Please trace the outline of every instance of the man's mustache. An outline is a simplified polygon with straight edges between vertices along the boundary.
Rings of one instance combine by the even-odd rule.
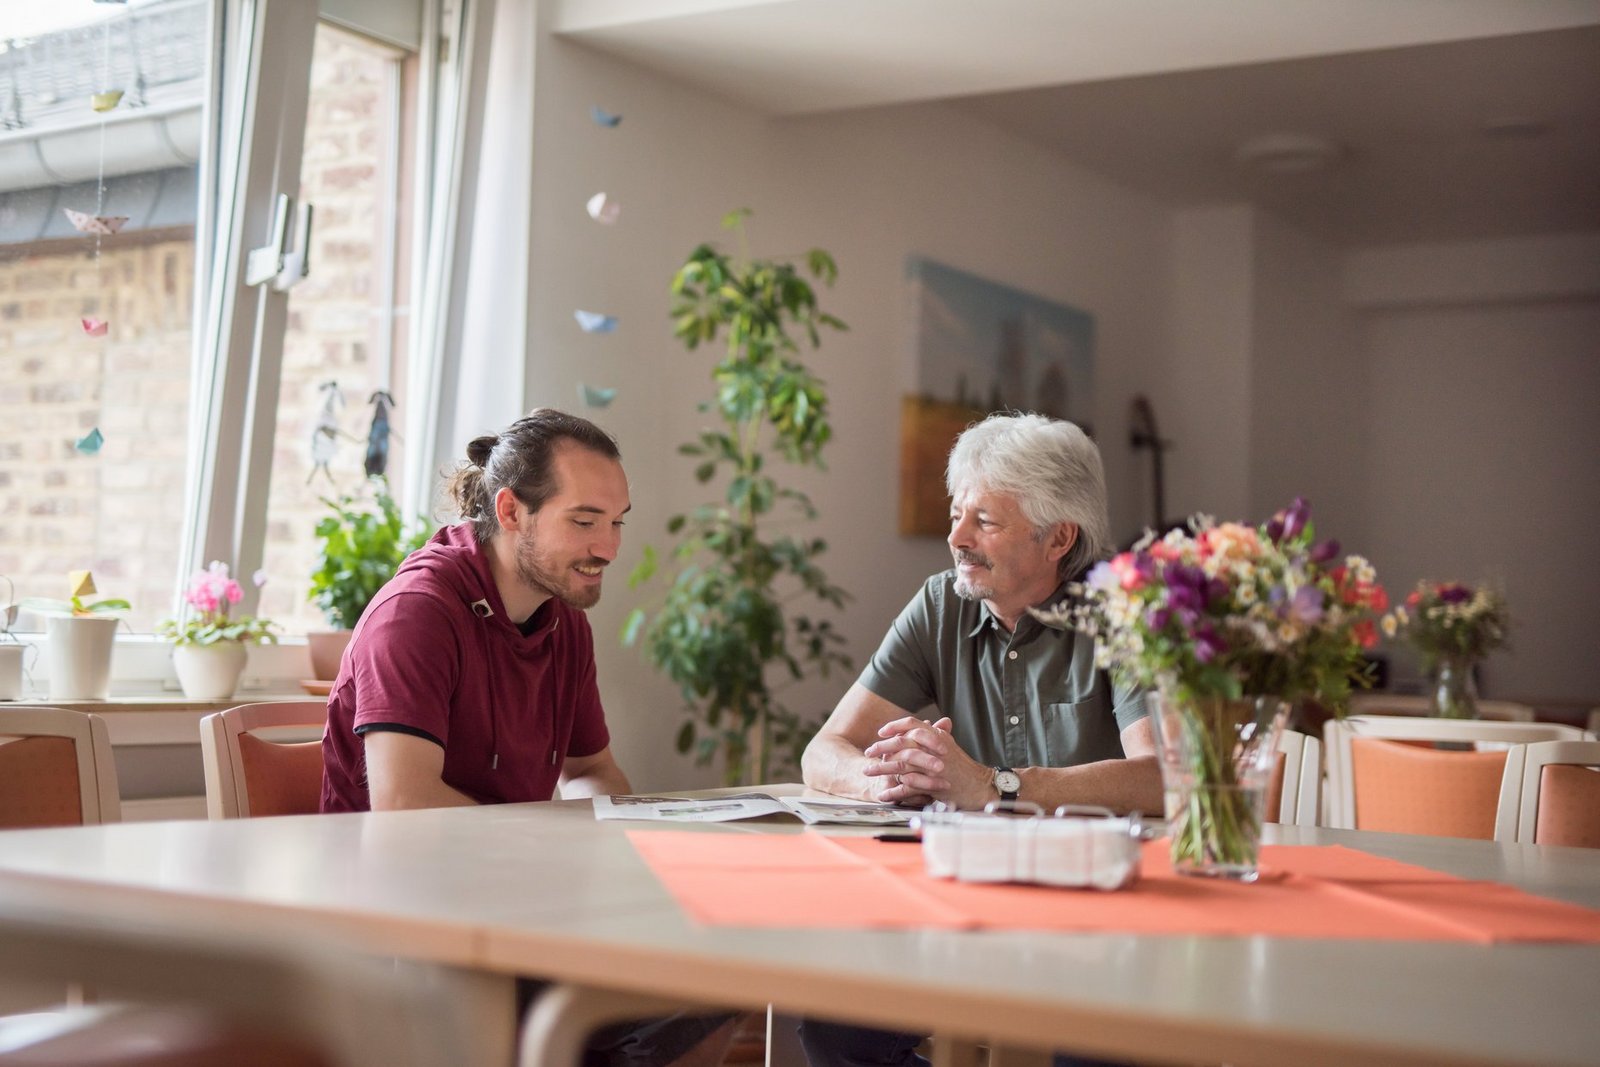
[[[958,563],[970,564],[992,569],[992,560],[980,554],[959,549],[956,553],[956,559]]]

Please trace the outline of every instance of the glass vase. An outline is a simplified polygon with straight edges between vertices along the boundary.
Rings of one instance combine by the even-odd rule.
[[[1464,656],[1444,656],[1437,663],[1431,697],[1430,714],[1435,717],[1451,719],[1478,719],[1477,694],[1472,659]]]
[[[1289,704],[1274,696],[1181,698],[1165,692],[1149,697],[1165,794],[1172,862],[1176,873],[1251,882],[1258,876],[1257,860],[1267,787],[1275,769],[1279,738],[1289,713]]]

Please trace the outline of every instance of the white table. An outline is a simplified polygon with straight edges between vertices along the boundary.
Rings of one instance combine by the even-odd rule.
[[[1592,1064],[1600,1060],[1600,946],[1448,944],[1093,934],[767,930],[698,927],[685,918],[622,835],[647,823],[595,823],[586,803],[14,831],[0,836],[0,909],[10,899],[104,914],[159,915],[197,927],[210,923],[334,939],[362,949],[497,975],[532,974],[586,986],[750,1009],[772,1003],[779,1010],[1037,1048],[1161,1060],[1232,1063]],[[1600,852],[1275,826],[1268,839],[1286,843],[1339,843],[1464,876],[1504,881],[1552,897],[1600,907]],[[800,832],[798,823],[725,824],[731,832]]]

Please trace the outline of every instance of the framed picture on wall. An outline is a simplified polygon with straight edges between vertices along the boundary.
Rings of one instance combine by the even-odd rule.
[[[909,333],[916,390],[902,401],[901,429],[900,532],[904,535],[944,535],[948,529],[948,500],[943,483],[945,461],[953,441],[965,426],[994,410],[1030,411],[1073,421],[1092,434],[1094,318],[1084,311],[914,255],[906,261],[912,322]]]

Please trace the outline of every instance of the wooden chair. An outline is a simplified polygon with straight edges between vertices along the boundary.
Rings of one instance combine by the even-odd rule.
[[[1414,717],[1428,717],[1431,711],[1431,700],[1425,696],[1364,692],[1351,695],[1351,713],[1355,715],[1396,715]],[[1478,700],[1477,704],[1480,720],[1534,722],[1537,717],[1534,707],[1519,703],[1506,701]]]
[[[1600,848],[1600,741],[1551,741],[1518,745],[1509,752],[1495,826],[1495,839],[1502,841]]]
[[[1279,763],[1268,789],[1267,806],[1268,820],[1284,824],[1318,826],[1322,772],[1322,745],[1316,738],[1294,731],[1284,730],[1279,739]]]
[[[326,704],[319,699],[245,704],[202,718],[200,726],[208,818],[216,819],[319,812],[323,765],[320,740],[282,741],[284,733],[303,738],[309,729],[319,731],[326,726]],[[278,735],[279,741],[258,736],[258,732]]]
[[[1375,716],[1330,721],[1323,727],[1328,763],[1326,823],[1330,827],[1492,839],[1508,747],[1540,741],[1581,739],[1581,731],[1563,724]],[[1469,743],[1478,747],[1471,751],[1440,751],[1430,745],[1439,742]]]
[[[100,716],[50,707],[0,708],[0,829],[86,825],[120,822],[121,816],[117,779],[106,722]]]

